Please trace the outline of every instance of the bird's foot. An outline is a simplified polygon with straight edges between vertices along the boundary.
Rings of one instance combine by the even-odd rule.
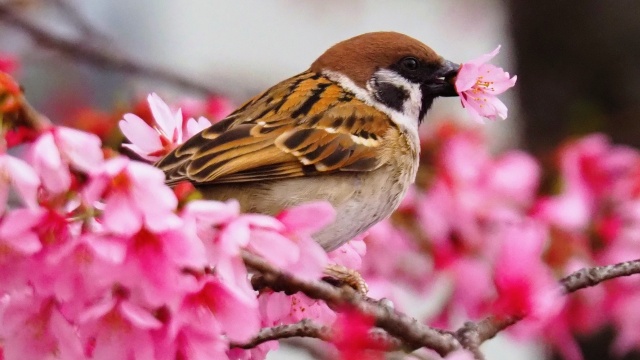
[[[324,275],[323,280],[337,287],[348,286],[352,288],[361,294],[366,295],[368,291],[368,287],[365,281],[359,272],[341,265],[331,264],[326,266],[323,272]]]

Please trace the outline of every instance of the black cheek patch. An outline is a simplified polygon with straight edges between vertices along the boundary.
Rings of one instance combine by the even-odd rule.
[[[398,87],[393,84],[382,82],[376,84],[376,90],[375,95],[376,99],[390,108],[399,111],[403,111],[403,106],[405,102],[409,97],[408,92],[403,88]]]
[[[418,117],[419,121],[422,121],[427,112],[431,107],[433,103],[434,99],[434,98],[430,93],[430,91],[426,85],[422,85],[421,88],[422,98],[422,102],[420,112]]]

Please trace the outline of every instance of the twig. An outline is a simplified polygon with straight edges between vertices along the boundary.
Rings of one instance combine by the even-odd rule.
[[[597,285],[605,281],[620,277],[628,276],[640,273],[640,259],[610,265],[585,268],[581,269],[559,280],[559,282],[565,293],[569,294],[579,290]],[[469,326],[473,326],[481,343],[494,337],[503,330],[523,319],[517,316],[505,317],[500,317],[490,316],[477,323],[469,323],[464,325],[462,330]]]
[[[573,273],[561,279],[559,282],[563,286],[566,293],[571,293],[581,289],[594,286],[604,281],[620,277],[628,276],[640,273],[640,259],[639,259],[611,265],[601,266],[588,268],[584,268]]]
[[[22,125],[34,130],[38,131],[42,131],[47,129],[52,126],[51,122],[49,118],[39,112],[34,108],[28,102],[24,96],[21,96],[21,106],[19,118],[17,125]]]
[[[476,360],[484,360],[484,355],[480,352],[479,347],[482,343],[482,340],[479,335],[478,328],[478,324],[472,322],[468,322],[455,333],[456,337],[460,342],[463,347],[471,352]]]
[[[249,349],[268,341],[283,339],[294,337],[310,337],[325,340],[329,339],[331,330],[327,327],[315,323],[309,319],[304,319],[298,323],[282,325],[261,329],[257,335],[246,343],[231,343],[230,347]]]
[[[55,34],[51,31],[29,21],[8,5],[0,3],[0,21],[19,29],[31,37],[34,42],[41,46],[58,52],[73,59],[104,68],[151,79],[158,80],[190,90],[210,95],[215,95],[221,93],[216,89],[164,69],[144,65],[132,59],[116,53],[111,49],[88,42],[84,42],[65,38]]]
[[[268,341],[277,340],[295,337],[309,337],[324,340],[330,340],[332,335],[332,331],[329,327],[317,324],[309,319],[304,319],[298,323],[282,325],[261,329],[257,335],[246,343],[233,343],[229,345],[232,347],[249,349]],[[390,336],[385,332],[380,329],[373,328],[370,332],[370,337],[376,340],[377,343],[384,344],[386,349],[397,349],[401,347],[401,342],[397,339]]]

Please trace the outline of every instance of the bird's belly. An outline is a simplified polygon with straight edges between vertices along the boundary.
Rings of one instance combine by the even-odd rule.
[[[220,200],[237,199],[240,203],[242,211],[274,215],[286,208],[312,201],[323,200],[329,201],[336,210],[336,220],[312,236],[327,251],[333,250],[391,214],[398,206],[413,179],[404,179],[384,166],[376,170],[364,173],[341,173],[324,175],[320,178],[296,178],[266,182],[257,187],[256,184],[215,185],[202,189],[205,198]]]

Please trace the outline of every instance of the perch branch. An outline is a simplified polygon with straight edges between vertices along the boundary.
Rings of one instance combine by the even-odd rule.
[[[382,328],[389,334],[399,339],[404,343],[414,348],[427,347],[443,355],[460,348],[460,344],[453,335],[427,326],[408,316],[372,300],[365,298],[352,289],[346,287],[337,288],[321,281],[304,280],[283,272],[259,257],[245,251],[242,256],[246,265],[262,274],[264,283],[275,290],[294,293],[300,291],[311,298],[320,299],[336,307],[347,305],[353,306],[357,310],[374,318],[376,326]]]

